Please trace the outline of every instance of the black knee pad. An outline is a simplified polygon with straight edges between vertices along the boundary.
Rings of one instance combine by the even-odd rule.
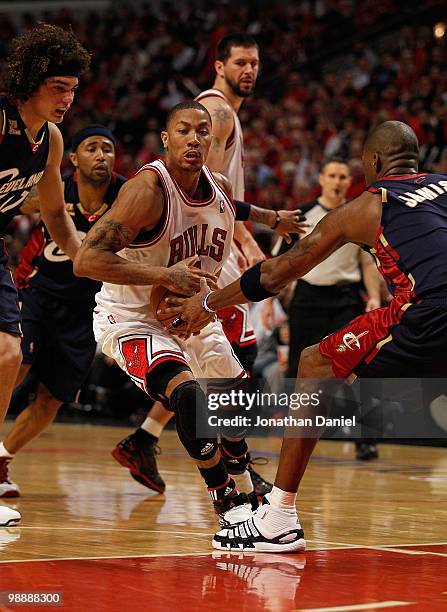
[[[167,385],[172,378],[184,371],[191,371],[189,367],[184,363],[173,360],[168,360],[156,366],[155,366],[151,372],[146,374],[146,381],[148,393],[152,399],[161,401],[164,407],[169,410],[171,409],[169,399],[166,397],[165,392]]]
[[[205,461],[213,458],[218,450],[217,440],[210,438],[198,438],[196,432],[196,426],[197,418],[203,417],[206,413],[206,400],[205,395],[199,384],[195,381],[187,381],[177,386],[170,397],[170,408],[175,414],[176,418],[177,432],[180,440],[190,456],[195,459]]]

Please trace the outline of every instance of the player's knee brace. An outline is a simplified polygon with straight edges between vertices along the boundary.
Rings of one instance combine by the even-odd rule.
[[[213,458],[218,450],[217,440],[210,438],[198,438],[196,432],[196,424],[198,415],[205,415],[206,409],[206,399],[204,393],[199,384],[195,381],[187,381],[177,386],[170,397],[170,408],[175,414],[176,418],[177,432],[180,440],[190,456],[197,460],[206,461]]]
[[[190,371],[190,368],[186,364],[169,359],[154,367],[152,371],[146,374],[146,380],[148,393],[152,399],[160,401],[166,409],[171,410],[169,399],[165,395],[166,388],[171,379],[184,371]]]

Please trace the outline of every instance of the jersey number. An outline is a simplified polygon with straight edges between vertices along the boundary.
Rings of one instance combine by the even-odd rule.
[[[71,260],[59,247],[54,241],[50,241],[46,246],[43,253],[44,257],[49,261],[58,263],[59,262],[63,262]],[[83,231],[78,230],[78,234],[82,242],[86,235],[86,232],[81,232]]]

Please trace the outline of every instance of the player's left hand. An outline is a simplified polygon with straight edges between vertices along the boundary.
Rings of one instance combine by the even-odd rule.
[[[177,315],[181,320],[187,324],[185,328],[180,332],[176,332],[175,325],[171,325],[169,332],[174,335],[178,335],[183,339],[187,339],[193,333],[192,329],[194,326],[195,334],[199,333],[198,326],[202,329],[216,317],[213,314],[206,312],[201,305],[202,298],[212,290],[203,277],[200,282],[200,291],[189,298],[182,298],[174,296],[170,296],[166,301],[166,306],[160,311],[162,314]]]
[[[274,230],[277,234],[284,238],[289,245],[292,240],[290,234],[304,234],[309,225],[305,223],[306,219],[300,209],[291,211],[285,210],[281,210],[276,213],[280,216],[280,220],[277,226]]]

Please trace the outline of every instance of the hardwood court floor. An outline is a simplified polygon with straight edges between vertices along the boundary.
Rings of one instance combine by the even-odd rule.
[[[21,527],[0,530],[0,591],[64,591],[64,610],[200,610],[374,610],[408,606],[416,610],[447,610],[447,450],[389,445],[380,447],[380,460],[369,463],[356,462],[351,443],[321,442],[306,474],[298,506],[309,549],[303,555],[235,554],[212,552],[210,541],[217,524],[199,475],[181,448],[174,432],[166,432],[161,439],[163,452],[158,461],[167,485],[165,496],[152,493],[134,481],[110,456],[110,450],[129,430],[111,427],[57,424],[18,455],[11,465],[11,477],[21,486],[22,498],[4,501],[23,512]],[[269,479],[274,479],[280,439],[251,440],[252,453],[270,457],[269,464],[258,469]],[[0,604],[0,611],[15,608]]]

